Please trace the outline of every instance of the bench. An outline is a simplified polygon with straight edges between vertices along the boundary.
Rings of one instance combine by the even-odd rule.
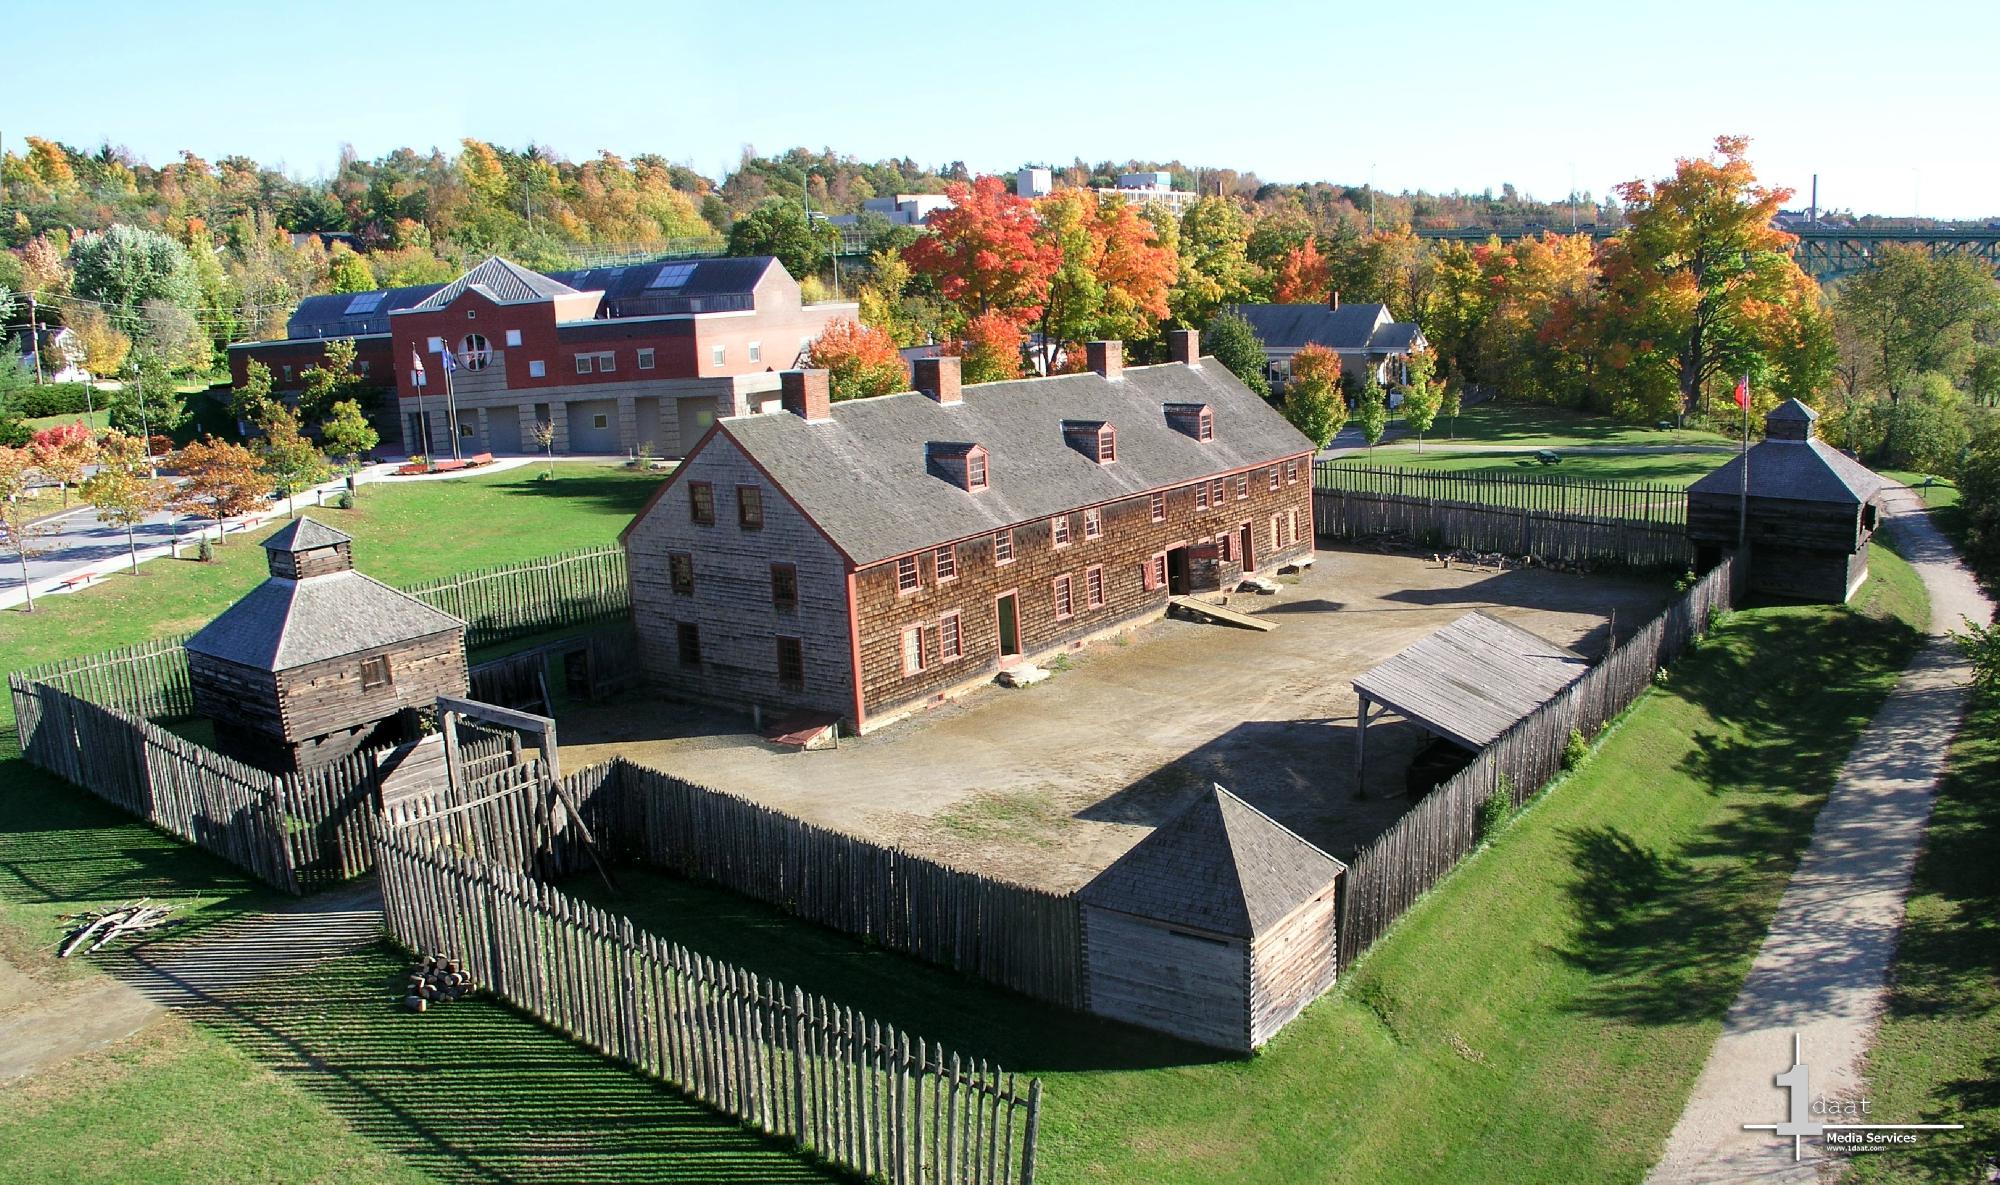
[[[468,465],[474,467],[490,464],[494,459],[493,454],[487,452],[476,455],[467,462]]]
[[[66,578],[59,582],[59,587],[65,591],[72,591],[77,588],[88,585],[96,577],[95,573],[88,572]]]
[[[451,472],[461,470],[468,467],[467,463],[463,460],[436,461],[431,467],[432,472]]]

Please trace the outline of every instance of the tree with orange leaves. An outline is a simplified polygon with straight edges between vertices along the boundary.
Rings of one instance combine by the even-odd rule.
[[[95,438],[89,428],[80,420],[65,424],[58,424],[34,433],[31,444],[36,467],[45,475],[56,480],[59,485],[62,502],[66,507],[69,488],[83,481],[87,467],[98,458],[98,449]]]
[[[1168,311],[1167,293],[1177,274],[1177,260],[1151,223],[1120,198],[1104,200],[1087,188],[1057,191],[1039,203],[1040,241],[1054,249],[1057,261],[1039,323],[1042,369],[1053,370],[1059,352],[1090,340],[1148,337]]]
[[[976,316],[968,323],[962,340],[947,345],[944,350],[961,356],[962,381],[968,384],[1011,380],[1021,377],[1024,339],[1020,329],[1007,316],[994,312]]]
[[[894,342],[883,330],[844,318],[832,321],[814,342],[808,354],[809,366],[829,371],[830,397],[835,401],[876,396],[907,389],[907,374]]]
[[[1006,318],[1018,331],[1040,317],[1060,256],[1056,247],[1042,236],[1032,201],[1007,192],[999,178],[987,176],[968,184],[955,182],[946,189],[953,205],[930,216],[929,232],[905,249],[904,256],[914,271],[933,280],[945,302],[955,307],[961,325],[988,313]]]
[[[1761,186],[1746,155],[1747,137],[1718,136],[1712,156],[1679,159],[1674,175],[1651,183],[1639,179],[1616,187],[1629,212],[1629,230],[1604,246],[1601,262],[1607,289],[1606,316],[1655,347],[1637,355],[1632,365],[1665,367],[1677,386],[1682,416],[1702,412],[1707,392],[1747,372],[1755,379],[1767,373],[1769,350],[1796,331],[1802,291],[1789,250],[1796,238],[1772,227],[1772,219],[1792,191]]]
[[[1328,300],[1331,284],[1328,262],[1319,250],[1316,236],[1309,235],[1301,245],[1288,250],[1280,266],[1274,290],[1275,304],[1318,304]]]

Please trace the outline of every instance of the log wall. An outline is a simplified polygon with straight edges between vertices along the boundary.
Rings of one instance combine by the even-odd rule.
[[[1087,1009],[1093,1013],[1175,1035],[1215,1047],[1247,1053],[1253,1047],[1248,1002],[1250,971],[1248,944],[1241,940],[1204,935],[1099,907],[1084,906],[1083,915],[1084,960],[1088,969]]]

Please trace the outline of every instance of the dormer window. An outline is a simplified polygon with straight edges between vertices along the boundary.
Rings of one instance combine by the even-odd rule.
[[[988,451],[981,445],[973,443],[933,442],[927,445],[927,471],[969,492],[976,492],[987,488],[990,483],[990,467]]]
[[[1064,420],[1062,427],[1066,443],[1086,457],[1101,465],[1113,463],[1117,460],[1115,427],[1107,422],[1099,421],[1078,421]]]
[[[1202,443],[1211,442],[1214,437],[1213,411],[1208,404],[1165,404],[1165,411],[1170,427]]]

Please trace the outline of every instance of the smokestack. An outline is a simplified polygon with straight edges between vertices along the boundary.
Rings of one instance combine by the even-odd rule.
[[[1190,329],[1170,330],[1167,335],[1171,361],[1189,366],[1199,366],[1199,331]]]
[[[1089,369],[1110,381],[1122,381],[1122,340],[1104,340],[1086,343]]]
[[[830,420],[829,371],[822,369],[790,370],[781,373],[782,405],[785,411],[799,416],[808,422],[820,422]]]
[[[1334,289],[1331,293],[1330,298],[1330,308],[1335,311],[1339,310],[1340,304],[1340,295],[1338,290]]]
[[[914,387],[943,405],[953,405],[961,402],[961,360],[958,356],[921,357],[914,361]]]

